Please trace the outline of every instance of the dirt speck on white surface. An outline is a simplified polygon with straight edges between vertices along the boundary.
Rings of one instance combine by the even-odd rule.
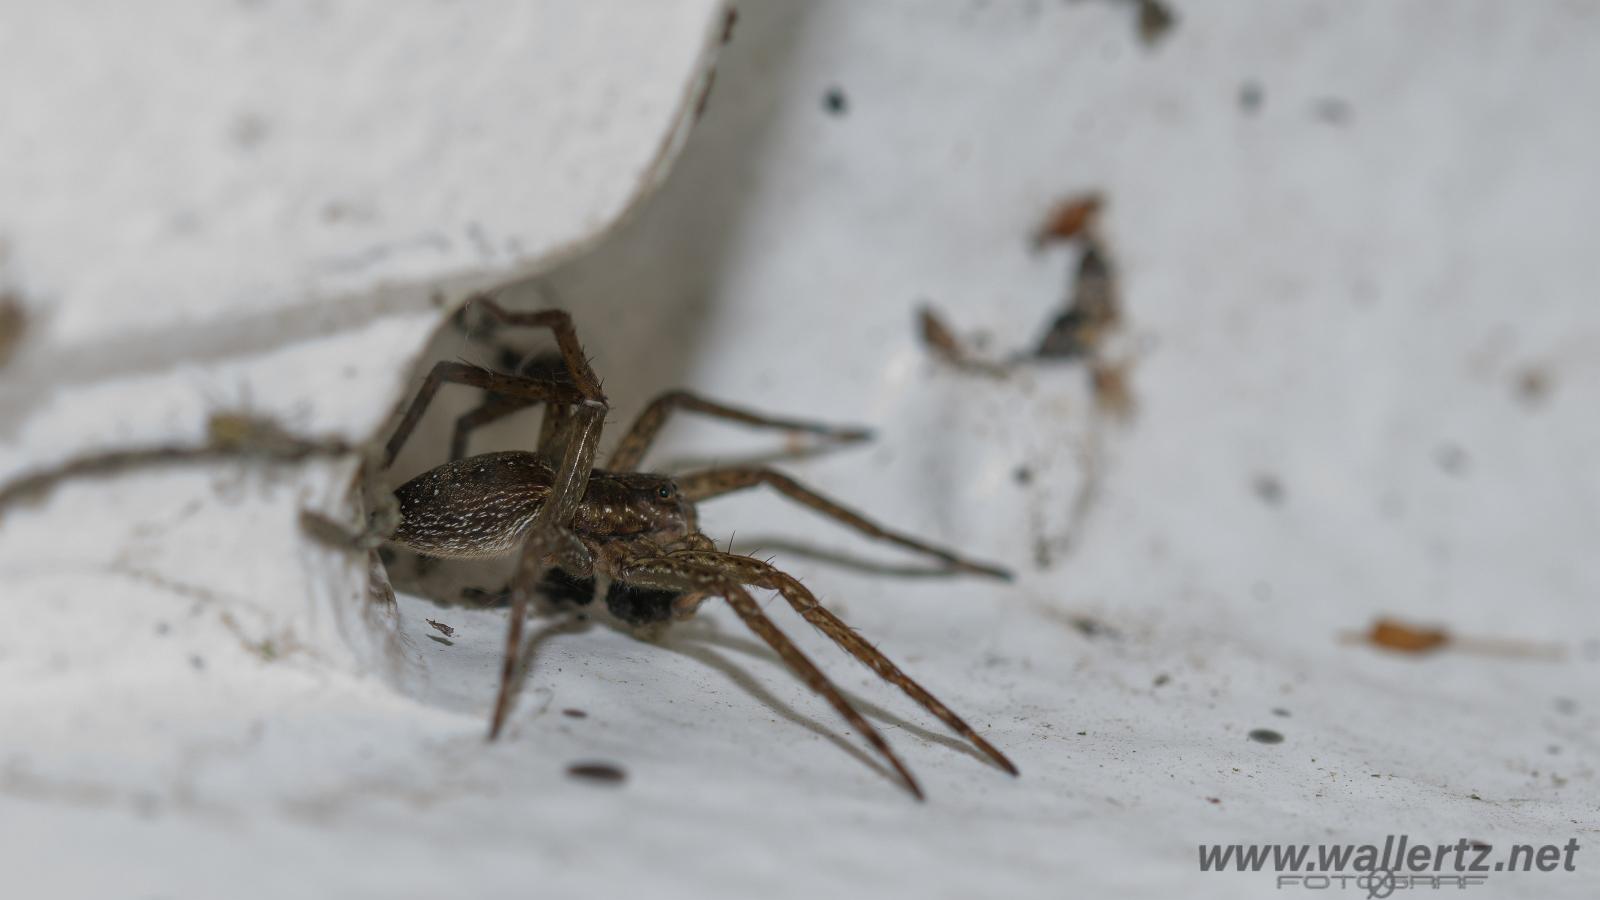
[[[536,618],[524,690],[501,741],[484,741],[508,612],[405,589],[406,560],[394,558],[395,603],[370,605],[371,559],[304,541],[294,524],[302,507],[337,508],[354,463],[279,470],[226,463],[58,488],[51,503],[0,522],[0,611],[28,627],[0,631],[0,841],[8,881],[30,897],[548,896],[1282,896],[1273,872],[1200,871],[1201,845],[1299,843],[1592,844],[1600,749],[1593,537],[1600,514],[1600,371],[1592,210],[1600,208],[1599,21],[1574,5],[1404,2],[1248,6],[1172,3],[1176,24],[1146,48],[1126,3],[744,4],[708,95],[699,82],[635,95],[646,111],[706,106],[660,190],[602,242],[504,293],[508,303],[569,307],[620,423],[662,389],[683,385],[744,406],[873,427],[873,444],[808,455],[723,425],[674,423],[659,456],[665,469],[694,462],[761,459],[892,525],[1015,568],[1014,584],[908,576],[908,561],[758,492],[706,504],[705,532],[779,563],[1018,762],[1010,779],[775,603],[772,614],[907,758],[929,800],[909,800],[804,684],[718,604],[645,639],[598,616]],[[218,362],[192,368],[184,339],[154,342],[131,302],[110,318],[42,318],[83,342],[62,403],[26,344],[13,361],[32,387],[0,390],[0,461],[13,468],[65,448],[199,434],[231,382],[297,433],[368,437],[423,346],[493,366],[499,348],[439,324],[427,281],[451,265],[535,255],[540,235],[589,233],[617,204],[597,202],[516,232],[508,191],[595,174],[581,158],[551,170],[538,149],[556,133],[611,135],[595,106],[528,106],[562,113],[519,150],[481,156],[482,190],[427,195],[429,213],[461,227],[360,238],[411,205],[407,192],[360,190],[370,157],[341,162],[348,191],[308,191],[272,239],[323,263],[308,283],[354,291],[360,311],[319,319],[317,294],[263,264],[211,271],[181,241],[265,227],[283,196],[219,190],[243,215],[156,216],[136,230],[209,274],[159,314],[170,325],[217,290],[291,321],[287,345],[258,346],[249,327],[224,333]],[[1053,202],[1091,186],[1108,200],[1093,221],[1114,251],[1139,414],[1098,430],[1095,383],[1078,364],[976,379],[931,357],[912,322],[925,301],[975,353],[1028,345],[1059,310],[1072,247],[1036,252],[1030,241]],[[195,127],[240,166],[284,165],[342,145],[302,143],[295,108],[223,100],[190,77],[191,108],[217,113]],[[8,223],[6,276],[40,277],[104,296],[146,297],[149,283],[107,284],[84,259],[135,259],[138,243],[45,258]],[[1597,869],[1580,851],[1573,870],[1490,873],[1483,897],[1593,897]],[[1449,631],[1440,653],[1395,653],[1341,636],[1380,617]],[[625,74],[601,28],[576,34],[509,29],[559,57],[580,45]],[[396,12],[335,3],[273,15],[363,19],[362,45],[381,46]],[[462,393],[418,437],[415,467],[442,462]],[[538,420],[513,417],[473,436],[473,452],[528,445]],[[399,142],[389,170],[425,177],[443,139]],[[471,97],[501,83],[467,62],[436,75]],[[1467,638],[1558,650],[1551,655],[1453,652]],[[345,80],[303,85],[310,117],[341,96]],[[489,37],[484,61],[518,59],[529,47]],[[673,35],[720,42],[721,13]],[[121,342],[140,350],[123,370],[92,356]],[[399,300],[361,278],[419,278]],[[140,192],[198,177],[162,169]],[[89,69],[73,90],[92,97],[107,83]],[[341,391],[343,368],[383,390]],[[12,410],[49,410],[19,433]],[[360,628],[339,611],[374,610]]]

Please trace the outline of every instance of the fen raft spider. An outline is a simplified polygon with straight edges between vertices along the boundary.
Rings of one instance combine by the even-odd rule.
[[[500,682],[489,731],[491,741],[501,733],[514,698],[529,599],[536,590],[592,591],[590,578],[610,583],[607,606],[634,625],[687,618],[709,597],[723,597],[742,621],[873,746],[918,800],[924,796],[916,780],[875,727],[860,714],[823,672],[769,619],[751,596],[750,588],[776,591],[806,621],[971,743],[1005,772],[1017,775],[1014,764],[958,716],[825,607],[798,580],[763,561],[723,551],[697,527],[696,503],[761,485],[865,535],[937,559],[950,571],[1008,579],[1005,569],[976,562],[886,528],[771,469],[760,467],[713,468],[670,477],[639,472],[639,465],[670,413],[681,409],[743,424],[844,441],[865,440],[867,431],[758,415],[681,391],[667,392],[650,403],[622,438],[603,469],[593,467],[608,403],[579,343],[570,316],[562,310],[512,312],[481,296],[473,302],[504,326],[549,328],[556,340],[560,359],[539,358],[516,374],[499,373],[460,362],[439,362],[432,368],[385,448],[384,467],[390,466],[440,387],[451,382],[488,391],[484,403],[458,420],[451,460],[406,482],[394,492],[401,521],[387,539],[418,554],[444,558],[519,557],[510,584],[510,610]],[[545,408],[537,449],[464,456],[469,430],[521,409],[542,404]]]

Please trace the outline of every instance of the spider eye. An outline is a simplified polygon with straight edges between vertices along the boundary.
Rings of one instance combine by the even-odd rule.
[[[657,495],[661,500],[671,500],[675,493],[674,488],[670,485],[661,485],[657,491]]]

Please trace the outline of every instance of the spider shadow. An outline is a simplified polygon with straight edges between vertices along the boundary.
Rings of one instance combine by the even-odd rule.
[[[773,554],[780,554],[822,563],[832,567],[863,573],[906,579],[943,579],[962,574],[946,568],[886,562],[846,552],[821,548],[814,545],[782,537],[768,537],[758,535],[736,539],[732,545],[732,553],[761,557]]]
[[[708,347],[721,308],[735,301],[741,257],[749,251],[747,233],[760,193],[750,190],[764,159],[788,138],[782,123],[798,99],[788,90],[812,12],[807,4],[765,2],[741,4],[734,38],[717,54],[715,82],[707,102],[665,177],[597,243],[558,260],[541,274],[504,288],[506,306],[523,309],[560,305],[569,311],[611,403],[607,438],[616,437],[613,427],[629,422],[662,390],[686,384]],[[527,448],[536,432],[537,414],[520,414],[482,429],[474,438],[473,452]],[[434,354],[447,359],[465,352],[487,359],[490,353],[447,326],[435,343]],[[552,346],[547,335],[530,335],[531,345],[515,344],[521,350]],[[446,446],[441,428],[431,446]],[[749,402],[749,394],[728,399]]]
[[[864,766],[892,782],[898,782],[898,776],[885,765],[840,735],[782,701],[748,673],[708,646],[685,645],[663,638],[639,640],[692,659],[727,676],[729,680],[779,716],[824,738]],[[574,609],[548,612],[549,618],[539,622],[524,641],[513,683],[517,685],[513,703],[521,699],[525,685],[536,666],[541,648],[555,638],[585,633],[599,624],[638,638],[635,630],[606,616],[598,616]],[[700,644],[718,644],[754,656],[762,656],[781,665],[781,661],[763,646],[752,642],[717,636],[709,640],[699,635]],[[851,697],[852,703],[879,718],[883,712]],[[930,739],[939,737],[912,728]],[[714,625],[708,632],[715,634]]]
[[[876,759],[815,719],[799,712],[777,697],[748,671],[717,650],[725,650],[775,665],[803,684],[801,680],[770,648],[756,640],[732,636],[723,632],[710,619],[695,619],[678,625],[650,643],[689,658],[720,673],[742,690],[784,719],[825,738],[891,781],[898,781],[898,777]],[[993,762],[961,738],[930,731],[840,687],[840,691],[853,707],[876,722],[893,726],[925,741],[957,751],[993,768]]]

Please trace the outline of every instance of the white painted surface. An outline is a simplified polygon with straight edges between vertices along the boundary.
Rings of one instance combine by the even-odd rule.
[[[779,610],[768,607],[877,719],[930,792],[919,806],[863,763],[830,713],[718,608],[648,644],[603,625],[546,628],[508,741],[481,742],[504,617],[401,599],[401,629],[421,662],[400,692],[299,657],[251,664],[288,688],[270,711],[228,703],[256,682],[244,656],[223,680],[198,671],[190,713],[151,736],[147,768],[60,731],[26,738],[57,698],[114,734],[118,685],[137,685],[108,631],[81,685],[46,677],[49,656],[4,682],[42,687],[8,700],[0,842],[11,870],[39,895],[618,896],[1277,896],[1271,874],[1200,874],[1194,848],[1203,841],[1416,841],[1581,842],[1576,874],[1494,875],[1482,896],[1593,896],[1599,713],[1593,536],[1600,521],[1596,261],[1589,245],[1600,197],[1600,130],[1592,114],[1600,22],[1579,5],[1406,3],[1182,6],[1178,28],[1153,52],[1138,45],[1129,11],[1111,4],[746,4],[704,119],[662,191],[600,249],[554,273],[623,421],[656,389],[682,382],[737,402],[878,427],[875,446],[785,465],[808,482],[897,524],[1017,568],[1018,584],[901,579],[829,565],[777,546],[776,537],[891,563],[899,560],[763,495],[708,506],[705,528],[776,559],[1015,758],[1025,774],[1012,781],[972,758],[922,714]],[[1124,280],[1138,418],[1102,428],[1098,503],[1069,536],[1069,509],[1082,483],[1090,403],[1081,369],[1039,367],[1004,383],[959,376],[930,361],[911,324],[924,299],[1001,356],[1032,344],[1056,307],[1073,257],[1028,248],[1030,231],[1056,198],[1092,187],[1108,195],[1104,224]],[[1556,645],[1559,662],[1450,654],[1407,660],[1338,642],[1379,613],[1447,624],[1455,633]],[[718,426],[678,426],[660,459],[739,456],[775,443]],[[189,631],[159,636],[122,621],[123,641],[164,642],[174,670],[216,621],[199,615]],[[620,789],[565,778],[571,761],[609,759],[630,773]],[[47,648],[73,643],[11,627],[0,663]],[[93,611],[81,594],[37,627],[62,628]],[[1530,368],[1546,373],[1549,395],[1528,403],[1516,385]],[[487,434],[477,449],[526,440],[526,421]],[[1282,483],[1281,503],[1265,504],[1251,486],[1264,475]],[[835,85],[849,98],[845,116],[828,115],[821,95]],[[1089,640],[1068,623],[1085,614],[1114,630]],[[453,646],[433,642],[426,616],[456,627]],[[1247,80],[1265,97],[1255,114],[1237,102]],[[1330,97],[1347,105],[1342,124],[1317,114]],[[444,353],[481,354],[459,338],[441,338]],[[1276,746],[1247,740],[1255,727],[1281,731]]]

